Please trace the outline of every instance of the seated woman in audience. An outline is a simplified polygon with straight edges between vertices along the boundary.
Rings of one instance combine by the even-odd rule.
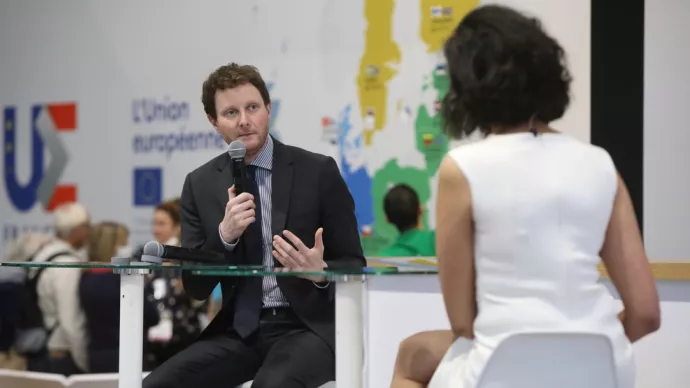
[[[148,337],[151,348],[156,358],[156,363],[160,364],[191,344],[202,331],[202,321],[208,313],[208,307],[205,301],[196,301],[188,297],[182,285],[181,273],[176,270],[155,270],[151,280],[154,290],[154,298],[158,309],[161,313],[161,323],[151,330]],[[180,246],[180,209],[179,198],[160,203],[154,211],[153,224],[153,234],[156,241],[165,245]]]
[[[156,241],[164,245],[179,246],[180,226],[180,222],[179,199],[175,199],[159,203],[155,209],[153,219],[153,234]]]
[[[542,30],[538,21],[503,6],[491,5],[475,8],[464,18],[444,46],[451,86],[441,106],[447,133],[456,139],[480,130],[487,138],[450,150],[439,171],[437,210],[437,253],[441,286],[451,330],[419,333],[405,340],[398,351],[392,388],[429,387],[473,388],[496,346],[510,334],[527,331],[567,331],[601,333],[611,338],[620,388],[634,388],[634,368],[631,343],[656,330],[660,324],[659,301],[629,194],[607,151],[556,131],[548,124],[562,117],[568,104],[570,79],[560,44]],[[602,259],[623,302],[625,313],[619,320],[616,301],[599,280],[598,265]],[[460,336],[472,341],[469,351],[459,352],[450,347]]]
[[[79,293],[80,302],[86,318],[89,337],[87,349],[90,373],[118,373],[119,353],[119,333],[120,275],[113,273],[112,269],[89,269],[84,271],[80,280]],[[112,257],[118,256],[127,257],[131,255],[131,251],[128,247],[128,229],[123,225],[112,222],[103,222],[96,225],[90,232],[88,249],[90,262],[105,263],[110,263]],[[144,299],[144,330],[158,323],[159,317],[158,313],[150,295]],[[141,365],[146,370],[153,366]]]

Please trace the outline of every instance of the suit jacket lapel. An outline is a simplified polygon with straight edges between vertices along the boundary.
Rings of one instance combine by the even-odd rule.
[[[218,158],[218,164],[217,162],[218,175],[213,183],[213,192],[216,199],[216,204],[219,205],[222,210],[222,214],[224,215],[225,208],[229,199],[228,194],[228,190],[233,184],[233,177],[230,158],[226,152],[222,157]]]
[[[286,225],[287,215],[289,207],[293,174],[293,161],[287,148],[281,143],[274,139],[273,165],[272,168],[272,193],[271,198],[272,202],[271,221],[271,227],[272,235],[279,235]]]

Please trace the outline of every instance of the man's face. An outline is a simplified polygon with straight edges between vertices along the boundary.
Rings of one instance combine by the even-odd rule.
[[[270,117],[270,104],[265,105],[257,88],[248,83],[233,88],[217,91],[215,95],[215,103],[217,114],[217,118],[208,117],[210,121],[218,133],[220,133],[228,144],[235,140],[240,140],[246,146],[248,158],[255,157],[263,146],[268,136]]]

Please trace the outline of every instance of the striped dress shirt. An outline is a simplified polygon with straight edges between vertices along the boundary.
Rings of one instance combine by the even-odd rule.
[[[255,160],[250,163],[250,165],[256,166],[255,174],[255,178],[259,191],[261,205],[262,252],[262,265],[266,268],[274,268],[272,249],[271,211],[272,207],[271,199],[272,190],[273,139],[268,135],[267,140]],[[280,290],[275,276],[264,276],[262,279],[262,290],[263,296],[262,300],[263,308],[272,308],[289,306],[289,303]],[[228,250],[233,250],[236,244],[231,244],[224,241],[221,235],[221,239]]]

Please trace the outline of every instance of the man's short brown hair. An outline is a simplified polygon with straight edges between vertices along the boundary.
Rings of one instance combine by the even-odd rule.
[[[215,96],[216,92],[237,87],[248,83],[256,87],[260,94],[265,105],[270,104],[270,98],[268,90],[265,83],[256,67],[249,65],[240,65],[235,63],[231,63],[220,67],[213,72],[209,76],[203,84],[202,91],[202,101],[206,114],[217,119],[217,113],[215,103]]]

